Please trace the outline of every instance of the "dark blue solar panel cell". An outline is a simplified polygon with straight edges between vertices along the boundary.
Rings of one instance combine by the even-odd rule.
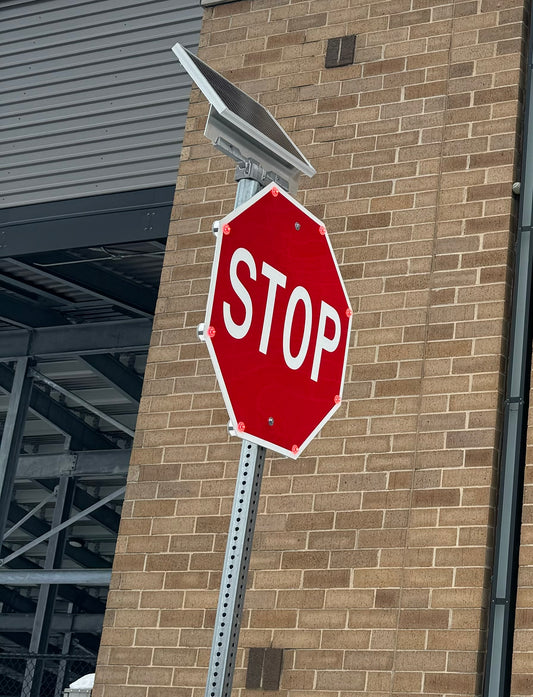
[[[187,51],[188,55],[216,93],[229,110],[251,125],[279,146],[303,162],[305,161],[300,153],[275,120],[265,108],[254,100],[193,54]]]

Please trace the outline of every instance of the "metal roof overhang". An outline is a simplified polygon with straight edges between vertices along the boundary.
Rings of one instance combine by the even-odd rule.
[[[36,635],[41,635],[40,652],[48,654],[61,652],[65,632],[70,632],[76,651],[94,658],[98,645],[130,454],[170,216],[173,187],[154,189],[1,210],[0,241],[0,429],[0,528],[5,520],[5,532],[0,552],[0,654],[5,657],[30,649]]]

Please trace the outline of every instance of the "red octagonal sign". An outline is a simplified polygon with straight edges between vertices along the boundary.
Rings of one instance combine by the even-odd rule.
[[[239,436],[295,459],[340,406],[352,316],[349,300],[323,223],[272,183],[220,221],[205,323],[205,339],[234,429]]]

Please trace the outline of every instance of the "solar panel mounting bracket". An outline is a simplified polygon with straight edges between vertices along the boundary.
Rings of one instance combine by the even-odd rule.
[[[257,176],[251,176],[264,186],[271,181],[275,181],[292,194],[296,193],[298,187],[299,171],[276,157],[269,151],[247,137],[240,130],[235,128],[219,115],[211,105],[205,129],[204,135],[211,140],[213,144],[219,151],[233,159],[237,164],[236,179],[238,175],[238,168],[249,162],[261,167],[266,174],[261,181]]]
[[[236,161],[237,165],[235,172],[235,180],[238,181],[243,178],[255,180],[263,187],[271,183],[276,183],[282,188],[288,191],[290,187],[289,180],[282,177],[276,172],[270,171],[266,171],[260,163],[253,159],[243,157],[240,151],[233,145],[221,137],[218,137],[214,144],[216,148]]]

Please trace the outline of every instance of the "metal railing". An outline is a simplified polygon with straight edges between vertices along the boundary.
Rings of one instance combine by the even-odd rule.
[[[74,655],[13,653],[2,653],[0,657],[0,697],[62,697],[64,689],[77,679],[87,674],[95,671],[96,657],[91,657]],[[39,688],[28,676],[34,676],[42,673],[42,677]]]

